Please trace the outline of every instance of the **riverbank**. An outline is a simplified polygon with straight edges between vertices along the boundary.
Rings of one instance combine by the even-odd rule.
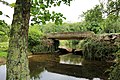
[[[38,55],[29,55],[28,58],[29,60],[32,59],[32,61],[37,61],[35,60],[40,61],[55,61],[53,62],[59,61],[59,58],[58,57],[60,56],[53,54],[42,53]],[[2,65],[6,64],[7,58],[7,54],[5,53],[6,54],[1,54],[0,52],[0,65]],[[37,56],[37,60],[36,58]],[[57,57],[57,58],[56,59],[56,57]],[[35,59],[34,60],[34,58],[35,58]]]
[[[2,65],[6,64],[7,56],[7,52],[5,51],[0,50],[0,65]]]
[[[6,59],[2,57],[0,57],[0,65],[2,65],[6,64]]]

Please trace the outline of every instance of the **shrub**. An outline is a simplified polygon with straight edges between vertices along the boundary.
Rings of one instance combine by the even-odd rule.
[[[7,57],[7,52],[3,51],[0,51],[0,57],[8,58]]]
[[[111,53],[115,53],[118,49],[118,46],[111,44],[107,43],[104,41],[98,42],[100,41],[92,40],[87,40],[87,41],[83,46],[83,51],[85,59],[89,59],[92,60],[97,59],[104,60],[110,56],[114,54]]]
[[[7,35],[2,35],[4,36],[0,36],[0,42],[8,42],[8,38],[9,39]]]
[[[38,45],[34,46],[33,47],[31,50],[33,53],[40,53],[38,52],[43,53],[51,53],[55,52],[55,49],[56,51],[59,45],[59,42],[57,40],[47,39],[41,39]]]
[[[43,33],[40,31],[39,26],[31,26],[29,30],[28,39],[28,47],[30,51],[31,51],[33,47],[38,46],[36,45],[40,44],[40,38],[43,37]]]

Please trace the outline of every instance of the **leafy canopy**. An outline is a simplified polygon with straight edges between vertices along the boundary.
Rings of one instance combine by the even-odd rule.
[[[41,23],[45,24],[47,20],[48,21],[52,21],[56,23],[57,24],[62,24],[63,19],[67,19],[62,15],[64,14],[53,12],[55,11],[51,12],[50,13],[49,8],[53,7],[51,6],[57,7],[55,6],[60,6],[61,3],[63,3],[67,5],[70,5],[70,2],[73,0],[32,0],[31,10],[30,14],[31,13],[32,20],[32,24],[34,24],[39,23],[37,24]]]
[[[55,6],[60,6],[61,4],[62,3],[70,6],[70,2],[73,0],[31,0],[31,11],[30,11],[32,20],[32,24],[36,24],[43,23],[44,24],[48,21],[52,21],[56,23],[57,24],[62,24],[64,18],[65,20],[66,18],[62,15],[64,14],[53,12],[55,11],[51,12],[50,13],[49,8],[53,7],[51,6],[57,7]],[[9,3],[3,0],[0,0],[0,2],[11,7],[15,7],[15,3],[13,3],[9,4]],[[0,13],[1,16],[3,14],[1,10]],[[7,14],[6,17],[9,17]]]

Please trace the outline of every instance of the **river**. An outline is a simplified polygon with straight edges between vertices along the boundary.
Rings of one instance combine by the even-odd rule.
[[[106,80],[108,78],[108,74],[104,73],[112,64],[107,62],[97,61],[88,61],[84,60],[81,56],[77,55],[69,54],[58,56],[59,55],[45,54],[41,54],[39,55],[34,55],[30,56],[29,61],[30,74],[31,80]],[[1,65],[0,68],[0,80],[6,80],[6,65]]]

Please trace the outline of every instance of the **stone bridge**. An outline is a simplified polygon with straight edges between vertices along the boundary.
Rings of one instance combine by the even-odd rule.
[[[104,41],[108,41],[115,40],[120,41],[120,33],[115,33],[101,34],[95,34],[95,33],[91,31],[88,31],[84,32],[68,32],[54,33],[50,33],[46,34],[46,38],[48,39],[52,39],[63,40],[74,40],[75,39],[80,40],[88,38],[94,39],[99,41],[103,40]]]
[[[46,35],[47,39],[52,39],[65,40],[74,40],[75,39],[80,40],[88,38],[91,38],[95,36],[94,32],[88,31],[86,32],[69,32],[55,33],[49,33]]]
[[[59,40],[81,40],[89,38],[89,39],[93,39],[99,41],[105,41],[109,43],[120,45],[120,33],[116,33],[106,34],[94,34],[96,33],[89,31],[85,31],[87,32],[68,32],[54,33],[50,33],[46,34],[46,36],[42,39],[41,40],[40,44],[41,43],[40,47],[42,48],[39,48],[39,52],[42,53],[46,53],[53,52],[57,50],[59,45]]]

